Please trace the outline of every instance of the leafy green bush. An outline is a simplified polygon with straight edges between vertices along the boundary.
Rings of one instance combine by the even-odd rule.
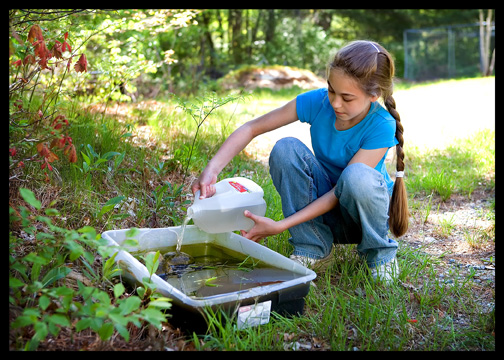
[[[128,324],[139,327],[149,324],[160,330],[168,315],[163,312],[171,307],[170,299],[162,297],[155,292],[156,288],[150,278],[144,278],[142,286],[137,289],[137,295],[126,295],[124,285],[120,282],[115,284],[111,281],[122,272],[115,265],[115,259],[118,249],[108,246],[106,240],[100,238],[93,227],[86,226],[76,230],[69,230],[53,225],[51,218],[59,215],[57,210],[49,208],[42,213],[41,203],[30,190],[21,187],[20,194],[33,211],[21,205],[19,211],[10,207],[10,222],[19,222],[27,239],[22,239],[11,234],[9,238],[9,303],[13,320],[10,324],[11,333],[15,334],[22,329],[33,332],[33,336],[23,344],[21,340],[16,339],[17,349],[34,350],[48,335],[57,336],[63,327],[68,328],[74,333],[89,329],[97,333],[103,341],[109,340],[116,330],[127,342],[129,338]],[[152,255],[146,261],[150,276],[154,274],[159,263]],[[77,288],[69,287],[64,279],[71,274],[77,279]],[[97,258],[107,259],[100,267],[92,266]],[[129,230],[130,242],[134,243],[135,229]],[[85,277],[77,277],[78,271],[83,273]]]

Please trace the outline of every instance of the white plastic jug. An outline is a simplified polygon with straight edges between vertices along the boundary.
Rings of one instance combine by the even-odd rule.
[[[261,187],[249,179],[241,177],[223,179],[215,184],[216,192],[213,196],[205,199],[199,199],[200,191],[196,191],[194,203],[187,211],[187,216],[193,219],[194,224],[199,228],[208,233],[220,233],[241,230],[249,231],[254,225],[254,221],[248,218],[243,215],[244,211],[248,210],[254,214],[260,216],[264,216],[266,211],[266,204],[263,198],[264,193]]]

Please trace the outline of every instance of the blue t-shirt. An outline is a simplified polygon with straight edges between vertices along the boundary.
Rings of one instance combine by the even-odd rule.
[[[327,88],[321,88],[298,95],[296,99],[297,114],[300,121],[309,123],[313,150],[316,157],[326,170],[333,184],[337,182],[342,172],[359,149],[369,150],[395,146],[398,142],[395,137],[396,121],[387,110],[377,102],[373,102],[368,113],[364,119],[349,129],[341,131],[335,128],[336,115],[329,101]],[[385,162],[388,150],[375,168],[383,175],[389,190],[392,190],[393,182],[387,172]]]

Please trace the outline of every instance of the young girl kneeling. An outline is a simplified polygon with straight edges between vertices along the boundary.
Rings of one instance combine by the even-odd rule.
[[[289,241],[295,248],[290,258],[318,271],[324,270],[334,259],[334,244],[357,244],[358,253],[367,263],[372,272],[373,279],[388,282],[397,277],[399,270],[396,258],[398,243],[388,236],[389,228],[396,238],[402,236],[408,228],[408,214],[407,198],[403,177],[404,172],[403,129],[392,95],[393,89],[394,65],[391,55],[379,44],[371,41],[354,41],[338,51],[327,70],[327,87],[303,93],[283,106],[244,124],[230,135],[192,186],[193,193],[200,189],[202,199],[215,193],[214,185],[220,172],[254,137],[298,120],[309,123],[313,153],[298,139],[286,138],[279,140],[272,150],[269,160],[270,172],[274,185],[281,197],[284,219],[277,221],[245,212],[256,224],[249,232],[242,231],[243,236],[254,241],[289,230],[291,237]],[[397,170],[394,183],[387,172],[385,162],[388,150],[396,145]],[[383,98],[384,108],[377,100]]]

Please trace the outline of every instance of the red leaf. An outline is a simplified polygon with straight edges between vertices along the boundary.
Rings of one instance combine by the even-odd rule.
[[[63,44],[62,49],[63,53],[67,47],[68,49],[68,51],[71,52],[71,48],[69,44],[65,41]]]
[[[59,41],[55,41],[55,43],[52,49],[55,58],[61,59],[63,58],[62,55],[63,50],[62,49],[62,45]]]
[[[48,68],[47,64],[47,60],[51,57],[52,57],[52,54],[47,48],[44,41],[39,42],[35,47],[34,54],[40,58],[39,63],[41,65],[42,69],[46,69]]]
[[[87,63],[86,56],[83,54],[82,54],[77,62],[74,66],[75,70],[78,72],[87,72]]]
[[[65,32],[64,36],[65,42],[67,40],[68,36],[68,32]]]
[[[33,55],[32,54],[28,54],[23,61],[23,64],[27,64],[28,63],[33,64],[35,63],[35,59]]]
[[[36,145],[37,149],[37,150],[40,156],[45,157],[49,154],[49,150],[48,150],[46,145],[44,143],[40,143]]]
[[[74,163],[78,161],[77,160],[76,150],[73,144],[71,146],[70,153],[68,157],[68,159],[70,163]]]
[[[43,40],[42,31],[39,25],[33,25],[30,30],[28,36],[27,40],[32,43],[36,39],[41,41]]]
[[[22,61],[20,60],[18,60],[14,62],[13,61],[13,65],[15,65],[19,67],[21,65]]]
[[[58,156],[52,152],[48,150],[49,152],[49,153],[46,157],[46,161],[50,163],[56,160],[59,160]]]
[[[17,152],[18,151],[14,148],[10,148],[9,150],[10,154],[10,156],[15,156]]]

